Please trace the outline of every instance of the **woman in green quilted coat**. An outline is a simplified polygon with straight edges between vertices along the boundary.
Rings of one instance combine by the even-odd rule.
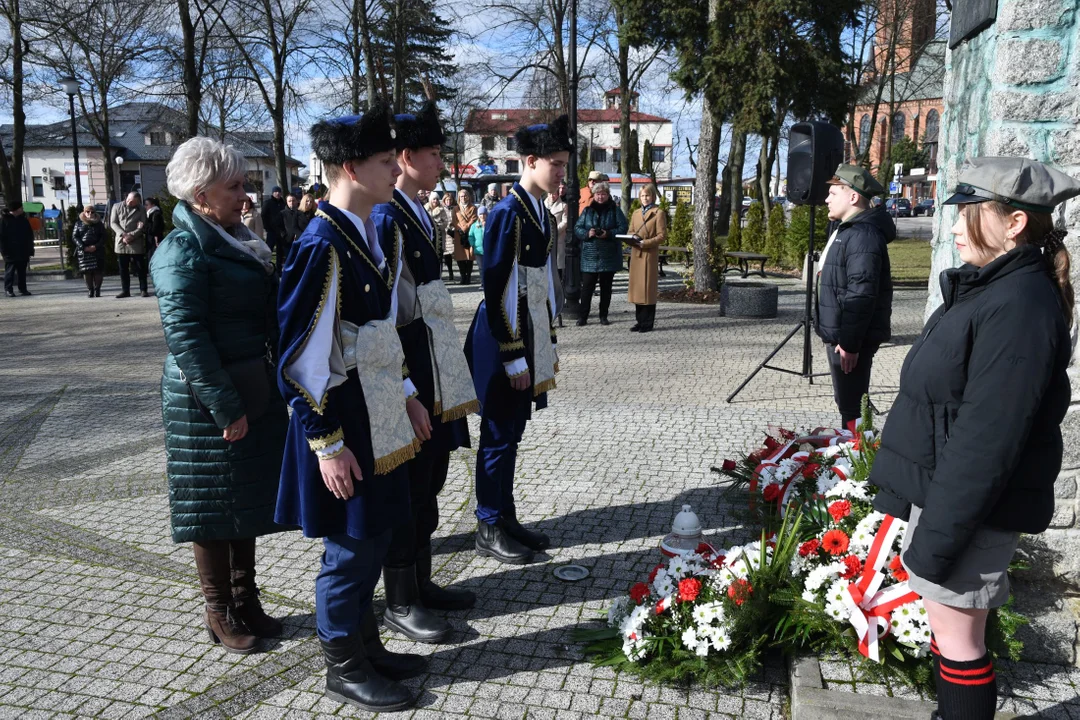
[[[208,138],[194,137],[178,147],[166,170],[169,191],[179,199],[171,217],[175,228],[155,251],[151,268],[168,350],[161,385],[173,541],[193,543],[197,570],[206,604],[205,621],[211,640],[231,652],[250,653],[259,647],[259,638],[280,636],[283,626],[262,611],[255,580],[255,537],[285,529],[273,522],[288,414],[273,379],[269,349],[276,346],[276,283],[269,247],[242,224],[246,159],[231,147]]]

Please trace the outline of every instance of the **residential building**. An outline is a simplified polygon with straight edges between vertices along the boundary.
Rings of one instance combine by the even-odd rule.
[[[520,156],[514,144],[514,134],[519,127],[550,120],[554,112],[535,109],[518,108],[514,109],[473,109],[467,118],[464,131],[462,161],[462,176],[485,174],[515,174],[520,172]],[[588,147],[594,168],[610,175],[618,173],[621,157],[619,90],[611,90],[604,95],[602,108],[579,109],[577,115],[578,145]],[[640,112],[638,108],[638,93],[634,93],[631,101],[630,128],[636,132],[639,144],[639,159],[643,160],[645,141],[650,143],[653,168],[658,179],[671,177],[672,168],[672,125],[669,119]]]
[[[165,167],[185,135],[186,115],[160,103],[134,102],[110,108],[109,117],[113,160],[106,162],[84,116],[76,118],[83,203],[106,203],[119,198],[107,198],[105,173],[112,171],[115,185],[121,195],[136,189],[147,197],[166,191]],[[24,199],[49,205],[76,202],[70,118],[57,123],[27,126],[22,169]],[[268,196],[272,187],[277,183],[271,132],[226,132],[224,141],[240,150],[248,160],[247,177],[248,192],[257,198]],[[12,125],[0,125],[0,140],[9,158],[12,139]],[[299,183],[298,171],[304,164],[288,156],[286,161],[295,185]],[[218,132],[208,128],[205,134],[216,137]]]

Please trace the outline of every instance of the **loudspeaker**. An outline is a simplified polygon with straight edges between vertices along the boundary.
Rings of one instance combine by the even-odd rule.
[[[787,198],[795,205],[822,205],[828,193],[827,183],[844,159],[844,139],[842,131],[836,126],[820,121],[794,123],[789,132],[789,148],[787,164]]]

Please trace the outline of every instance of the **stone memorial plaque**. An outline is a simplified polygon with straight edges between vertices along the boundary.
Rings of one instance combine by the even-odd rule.
[[[997,0],[954,0],[952,11],[949,44],[949,48],[954,49],[964,41],[974,37],[994,23],[996,16]]]

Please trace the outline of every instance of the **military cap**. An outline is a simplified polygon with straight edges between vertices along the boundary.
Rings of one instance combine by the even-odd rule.
[[[834,174],[827,184],[832,185],[844,185],[850,187],[864,197],[869,198],[886,193],[885,190],[879,182],[871,175],[867,169],[861,166],[846,164],[840,164]]]
[[[361,115],[351,115],[321,120],[312,126],[310,133],[312,148],[319,160],[330,165],[339,165],[351,160],[362,160],[382,152],[396,149],[396,131],[392,114],[388,105],[381,102]]]
[[[553,154],[557,152],[573,150],[573,142],[570,136],[570,123],[567,115],[562,115],[550,123],[532,125],[520,128],[515,134],[516,143],[519,154],[541,157]]]
[[[426,101],[417,114],[408,113],[398,114],[394,116],[397,133],[397,150],[425,148],[442,145],[446,139],[438,117],[437,105],[432,101]]]
[[[1043,163],[1026,158],[1012,157],[978,157],[970,160],[962,167],[954,194],[946,200],[944,204],[960,204],[979,203],[994,200],[1021,210],[1045,213],[1051,213],[1055,206],[1072,197],[1080,195],[1080,182],[1073,178]]]

